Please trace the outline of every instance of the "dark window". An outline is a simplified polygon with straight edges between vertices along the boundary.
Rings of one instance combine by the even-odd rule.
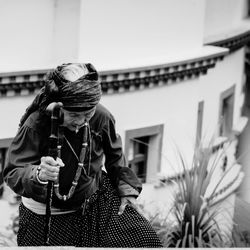
[[[153,182],[157,178],[157,174],[160,170],[161,164],[162,142],[163,134],[163,125],[156,125],[154,126],[146,127],[129,130],[126,131],[125,142],[125,153],[130,168],[133,169],[137,176],[141,181],[143,183],[147,182],[148,183]]]
[[[229,137],[231,135],[233,122],[233,113],[234,99],[234,95],[232,94],[222,99],[221,115],[220,130],[220,135],[223,136]]]
[[[197,119],[197,123],[196,140],[196,147],[198,147],[201,141],[202,133],[203,116],[204,106],[204,101],[200,101],[202,102],[199,102],[198,106]]]
[[[12,138],[8,138],[4,139],[0,139],[0,198],[2,195],[4,190],[3,173],[4,163],[5,165],[6,153],[8,148],[12,140]]]
[[[3,169],[5,161],[6,149],[7,148],[0,148],[0,197],[2,196],[4,188],[3,173]]]
[[[129,167],[134,170],[134,171],[139,179],[140,179],[142,183],[145,183],[146,181],[147,164],[148,152],[149,136],[146,136],[142,137],[138,137],[133,139],[133,157],[129,162]]]

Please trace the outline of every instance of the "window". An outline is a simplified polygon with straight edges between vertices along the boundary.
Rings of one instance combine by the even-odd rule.
[[[3,175],[2,176],[3,172],[4,165],[5,163],[6,153],[11,141],[11,139],[0,139],[0,198],[2,195],[4,190],[4,186]]]
[[[2,196],[4,188],[3,174],[3,169],[5,161],[5,159],[6,149],[4,148],[0,148],[0,197]]]
[[[196,147],[198,147],[201,141],[202,137],[202,129],[203,115],[204,105],[204,101],[200,101],[198,104],[197,121],[196,139]]]
[[[134,170],[134,171],[139,179],[144,183],[146,182],[146,170],[147,162],[148,150],[149,136],[144,136],[146,137],[142,137],[134,138],[132,141],[133,145],[132,146],[133,151],[133,155],[129,162],[129,167]]]
[[[220,99],[219,123],[219,135],[222,136],[226,137],[230,137],[232,133],[233,119],[234,102],[235,86],[232,87],[225,91],[221,94]]]
[[[128,160],[129,167],[134,170],[138,178],[144,183],[153,181],[156,177],[156,175],[160,169],[160,164],[162,143],[163,129],[163,125],[154,126],[126,131],[125,146],[125,154]]]

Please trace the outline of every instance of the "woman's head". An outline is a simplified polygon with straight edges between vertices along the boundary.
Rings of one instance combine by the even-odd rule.
[[[53,102],[61,102],[65,111],[70,112],[87,112],[94,110],[96,106],[99,102],[102,94],[101,85],[98,74],[96,70],[93,65],[89,63],[85,64],[79,63],[69,63],[67,64],[63,64],[59,66],[54,70],[48,73],[45,78],[44,82],[45,84],[36,97],[31,105],[27,109],[25,113],[21,119],[19,126],[21,126],[25,121],[30,114],[39,109],[41,113],[44,112],[49,104]]]
[[[51,102],[58,101],[62,102],[65,109],[67,108],[71,111],[82,111],[89,110],[96,106],[100,100],[101,96],[101,86],[100,82],[98,78],[98,74],[94,67],[90,64],[68,63],[70,64],[63,64],[59,66],[52,72],[48,75],[45,81],[45,94],[47,97],[47,102]]]
[[[58,85],[61,92],[61,100],[63,102],[64,121],[63,125],[69,129],[77,132],[83,125],[86,121],[88,122],[95,113],[95,107],[101,95],[99,87],[99,83],[97,79],[93,82],[85,79],[86,75],[90,74],[91,72],[95,72],[93,68],[89,68],[84,64],[67,64],[60,66],[58,74],[64,79],[58,79],[60,82]],[[59,76],[55,75],[56,81]]]
[[[73,82],[77,80],[81,77],[89,73],[89,71],[86,66],[86,64],[82,64],[76,63],[78,64],[74,63],[76,64],[67,64],[63,67],[61,68],[61,72],[60,72],[63,78],[68,81]]]

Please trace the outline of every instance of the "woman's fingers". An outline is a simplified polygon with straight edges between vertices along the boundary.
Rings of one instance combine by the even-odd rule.
[[[126,206],[128,203],[126,197],[122,197],[121,200],[121,204],[118,211],[118,215],[121,215],[124,211],[126,207]]]
[[[56,161],[59,167],[64,167],[65,165],[61,159],[57,157]]]
[[[140,207],[137,202],[136,198],[133,196],[129,196],[125,197],[121,197],[121,204],[118,211],[118,215],[121,215],[124,211],[127,205],[128,205],[134,208],[138,213],[143,214],[142,209],[141,211]]]
[[[46,156],[41,158],[40,170],[39,177],[40,179],[45,181],[50,180],[54,181],[58,179],[58,178],[60,167],[64,167],[64,164],[60,158],[57,158],[56,160],[49,156]]]

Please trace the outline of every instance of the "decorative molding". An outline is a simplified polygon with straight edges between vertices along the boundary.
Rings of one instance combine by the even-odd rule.
[[[229,52],[230,53],[250,43],[250,32],[249,28],[246,28],[231,35],[218,37],[204,43],[206,45],[210,45],[218,47],[227,48],[228,52],[215,53],[208,56],[201,56],[193,59],[176,62],[144,67],[139,67],[128,69],[104,71],[100,72],[103,93],[106,94],[128,91],[133,91],[137,89],[148,88],[155,86],[166,85],[175,83],[189,79],[198,77],[207,73],[208,69],[215,67],[217,61],[222,60],[225,55]],[[49,69],[44,69],[42,70],[36,70],[20,72],[0,73],[0,96],[26,95],[38,90],[43,86],[43,80],[44,76]]]
[[[224,55],[220,54],[213,57],[196,58],[192,60],[179,62],[180,63],[158,65],[149,67],[137,68],[132,69],[106,72],[101,73],[102,87],[104,93],[109,93],[129,91],[138,89],[149,88],[154,86],[158,86],[171,84],[193,78],[196,78],[207,73],[208,69],[215,67],[216,62],[223,59]]]
[[[167,85],[193,78],[196,78],[207,73],[208,69],[215,67],[217,61],[221,61],[227,52],[223,51],[224,52],[218,52],[211,55],[201,56],[193,59],[180,61],[181,62],[163,64],[144,67],[140,67],[128,69],[105,71],[100,71],[100,76],[102,84],[102,89],[104,94],[117,93],[127,91],[133,91],[137,89],[148,88],[155,86]],[[27,72],[17,72],[0,74],[0,96],[27,95],[39,89],[43,86],[43,79],[48,69],[46,70],[39,70]]]
[[[249,43],[250,41],[250,31],[248,30],[236,35],[223,39],[219,39],[219,40],[208,43],[206,43],[206,45],[210,45],[217,46],[225,48],[228,48],[230,53],[234,52],[234,51],[243,47]]]
[[[50,69],[45,69],[47,70],[39,70],[31,71],[19,72],[1,73],[0,76],[0,96],[6,96],[21,95],[30,94],[34,92],[35,90],[40,89],[43,85],[43,79],[45,75],[48,71]]]

